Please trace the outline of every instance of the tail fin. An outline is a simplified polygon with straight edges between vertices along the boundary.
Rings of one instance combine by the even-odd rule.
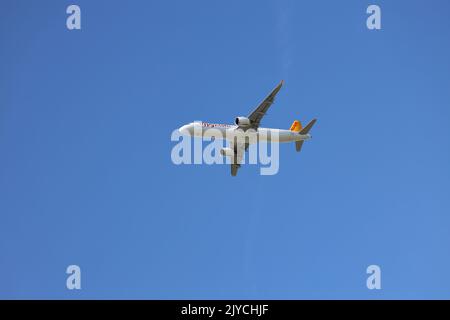
[[[290,131],[296,132],[300,132],[302,129],[302,124],[297,120],[295,120],[291,126],[290,129]]]

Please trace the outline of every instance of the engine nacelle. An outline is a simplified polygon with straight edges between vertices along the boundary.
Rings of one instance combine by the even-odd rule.
[[[241,117],[243,116],[239,117],[236,117],[235,120],[235,124],[241,127],[247,127],[251,125],[251,123],[249,119],[245,117]]]
[[[234,156],[234,152],[233,149],[229,148],[224,148],[220,149],[220,154],[223,156],[227,156],[229,157]]]

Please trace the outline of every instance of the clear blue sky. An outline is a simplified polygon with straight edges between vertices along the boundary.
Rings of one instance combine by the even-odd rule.
[[[0,3],[0,298],[258,298],[281,299],[320,298],[450,298],[450,4],[447,0],[419,1],[141,1],[6,1]],[[298,155],[291,144],[280,146],[280,172],[274,176],[259,176],[259,166],[244,166],[234,179],[226,166],[174,166],[170,159],[172,130],[190,121],[232,122],[235,116],[247,114],[283,78],[286,83],[262,125],[287,129],[295,118],[305,122],[317,116],[312,138]],[[82,267],[82,291],[67,291],[65,270],[72,263]],[[66,7],[75,2],[82,9],[82,31],[66,30]],[[382,9],[382,31],[369,31],[366,27],[366,7],[377,3]],[[382,268],[382,291],[367,290],[365,268],[374,263]]]

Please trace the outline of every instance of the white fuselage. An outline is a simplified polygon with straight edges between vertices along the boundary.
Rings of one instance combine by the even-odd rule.
[[[307,140],[311,138],[311,134],[302,134],[289,130],[266,128],[258,128],[257,130],[241,128],[236,125],[222,124],[218,124],[203,122],[195,122],[182,126],[179,130],[181,134],[196,137],[204,137],[229,140],[234,142],[235,138],[242,139],[247,139],[251,142],[290,142]]]

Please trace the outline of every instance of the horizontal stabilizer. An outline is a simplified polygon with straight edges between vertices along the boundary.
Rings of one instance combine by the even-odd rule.
[[[304,140],[300,140],[302,141],[296,141],[295,143],[297,153],[298,152],[300,152],[303,144]]]
[[[318,119],[314,119],[308,123],[299,133],[302,134],[307,134],[313,126],[317,120]]]

